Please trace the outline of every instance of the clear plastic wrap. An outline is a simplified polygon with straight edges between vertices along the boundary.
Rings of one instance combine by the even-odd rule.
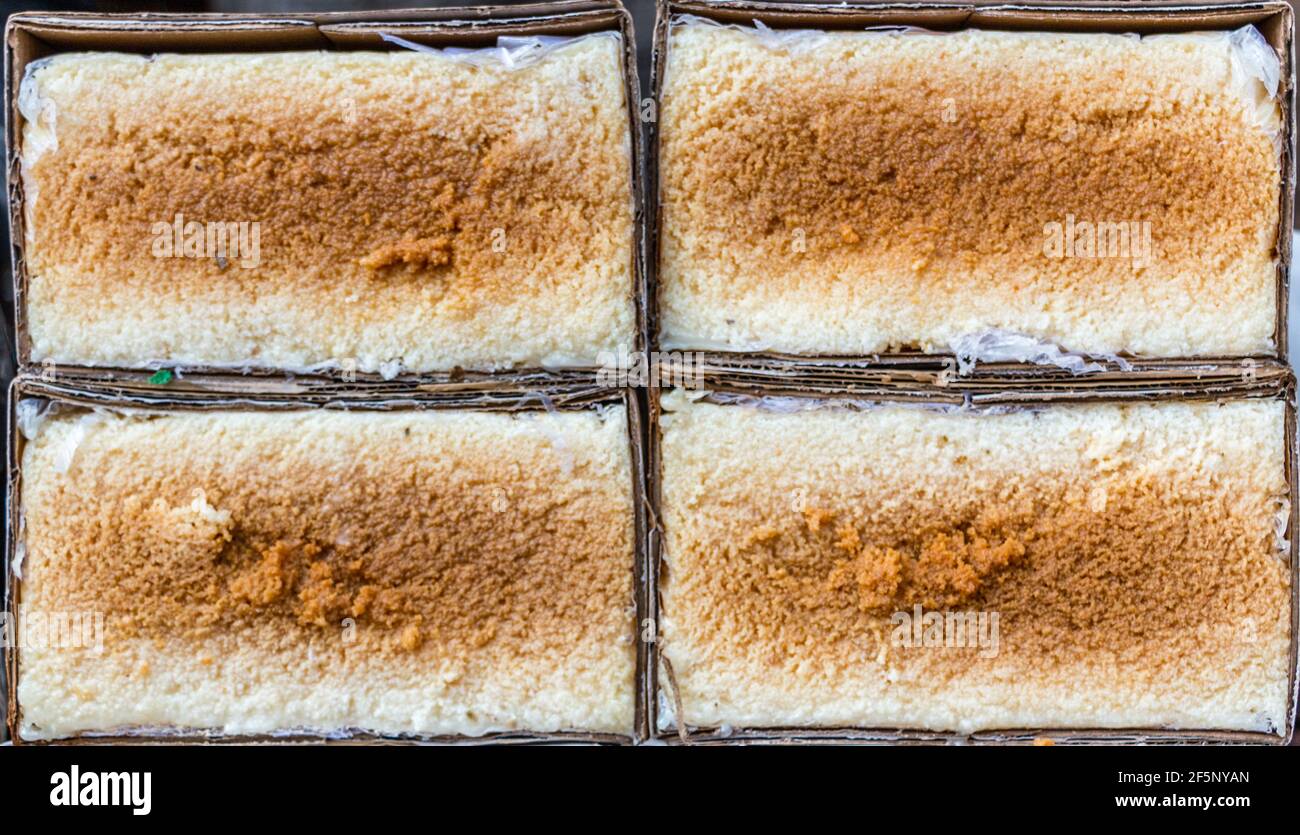
[[[1019,362],[1037,365],[1048,365],[1058,367],[1077,375],[1104,370],[1104,365],[1086,360],[1085,355],[1065,351],[1057,345],[1022,334],[995,329],[961,336],[951,342],[950,347],[957,360],[959,374],[970,374],[979,362]],[[1128,361],[1115,354],[1103,356],[1127,372],[1133,367]]]
[[[544,60],[555,52],[579,41],[600,38],[611,38],[621,43],[621,35],[616,32],[599,32],[578,36],[561,36],[539,35],[521,37],[515,36],[500,36],[495,47],[471,49],[456,47],[433,47],[413,42],[390,33],[379,33],[385,42],[413,51],[440,56],[473,66],[515,70],[534,65]]]

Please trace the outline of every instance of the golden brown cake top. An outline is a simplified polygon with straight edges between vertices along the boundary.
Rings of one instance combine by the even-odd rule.
[[[112,53],[66,53],[32,65],[22,85],[22,158],[26,199],[28,296],[33,360],[141,366],[152,361],[294,367],[336,363],[369,372],[397,362],[416,371],[593,362],[598,352],[630,344],[634,333],[632,153],[619,38],[610,33],[570,40],[509,68],[500,61],[412,51],[137,56]]]
[[[189,727],[213,709],[231,710],[235,723],[329,727],[330,717],[282,702],[301,660],[278,663],[284,650],[327,659],[320,686],[347,693],[385,681],[396,690],[427,687],[452,668],[460,687],[404,717],[405,726],[476,731],[477,724],[511,728],[526,714],[524,701],[536,698],[550,726],[627,731],[631,722],[633,522],[626,422],[621,407],[610,412],[511,415],[496,413],[210,412],[139,418],[90,415],[52,418],[24,452],[22,499],[26,551],[21,598],[24,612],[97,612],[105,614],[104,654],[70,673],[71,658],[57,652],[24,653],[20,684],[25,719],[48,727],[75,726],[93,706],[53,711],[67,695],[63,678],[90,689],[112,683],[115,669],[151,646],[165,657],[153,665],[198,664],[232,642],[252,658],[234,680],[264,688],[258,705],[187,703],[154,717]],[[354,707],[351,722],[362,728],[381,719]],[[138,707],[119,711],[120,724],[142,724]],[[457,714],[478,709],[478,720]]]
[[[954,33],[822,32],[791,40],[745,28],[687,23],[670,30],[661,114],[662,338],[670,348],[702,347],[861,355],[907,348],[944,352],[962,337],[994,329],[1022,333],[1078,351],[1166,356],[1267,353],[1273,349],[1276,313],[1276,244],[1281,188],[1278,57],[1256,31],[1147,36],[962,31]]]
[[[1287,514],[1282,402],[1063,406],[1006,414],[945,414],[892,406],[864,412],[816,411],[789,415],[753,407],[694,404],[674,395],[664,420],[663,509],[667,570],[662,582],[666,650],[695,721],[766,724],[853,724],[857,721],[955,728],[1101,725],[1283,728],[1286,706],[1291,570],[1278,538]],[[997,615],[996,646],[901,646],[895,629],[919,613]]]

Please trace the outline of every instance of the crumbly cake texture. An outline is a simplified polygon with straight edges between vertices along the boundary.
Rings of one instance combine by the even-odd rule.
[[[691,727],[897,727],[965,732],[994,729],[1121,727],[1284,731],[1286,719],[1290,622],[1290,569],[1276,528],[1286,500],[1282,402],[1060,406],[1001,414],[945,414],[907,407],[786,413],[748,406],[706,404],[669,394],[662,423],[662,505],[667,569],[661,577],[663,650],[675,674],[684,722]],[[932,613],[943,619],[945,638],[934,641],[914,631]],[[982,614],[985,626],[961,627],[949,614]],[[661,677],[668,711],[676,710],[666,675]]]
[[[22,570],[20,624],[77,612],[103,615],[102,649],[32,645],[21,649],[18,685],[21,736],[30,739],[138,729],[194,729],[239,734],[285,731],[480,734],[494,730],[633,732],[635,670],[631,469],[625,409],[513,416],[480,412],[225,412],[174,414],[165,417],[55,416],[23,452],[22,488],[26,554]]]
[[[1253,73],[1277,60],[1253,31],[1149,36],[964,31],[951,34],[822,32],[776,45],[772,34],[688,22],[671,30],[661,112],[661,336],[664,347],[859,355],[910,348],[943,353],[960,337],[996,329],[1026,334],[1075,351],[1149,356],[1244,355],[1273,352],[1276,314],[1275,248],[1280,202],[1279,107]]]
[[[58,55],[29,73],[22,86],[22,163],[27,202],[27,310],[33,360],[131,367],[155,362],[296,368],[332,365],[364,371],[471,369],[594,364],[599,353],[631,345],[634,337],[632,154],[619,38],[611,34],[579,38],[518,69],[413,51],[141,56],[99,53]],[[256,257],[218,257],[217,239],[206,245],[209,224],[260,223]],[[177,248],[177,232],[160,234],[180,216],[181,244],[202,224],[205,247]]]

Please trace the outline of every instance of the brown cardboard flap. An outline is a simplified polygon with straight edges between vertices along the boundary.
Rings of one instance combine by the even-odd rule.
[[[64,390],[87,390],[112,393],[121,397],[137,396],[162,398],[229,394],[253,397],[303,399],[374,397],[389,394],[425,393],[431,395],[445,394],[504,393],[545,389],[596,389],[595,375],[587,371],[530,371],[490,373],[453,373],[400,377],[387,381],[378,375],[358,373],[354,375],[299,374],[262,370],[243,373],[229,370],[218,374],[179,368],[162,380],[147,371],[124,369],[89,369],[67,366],[37,366],[27,377]]]
[[[671,7],[671,13],[696,15],[721,22],[752,26],[755,18],[773,28],[859,29],[874,26],[917,26],[936,29],[952,29],[964,25],[969,17],[972,7],[969,3],[899,3],[895,2],[842,4],[818,3],[769,3],[746,0],[721,0],[715,3],[704,0],[683,0],[661,5],[659,13],[664,14],[665,5]]]
[[[135,20],[128,26],[124,22],[84,21],[71,26],[63,19],[15,23],[11,18],[10,39],[24,35],[39,42],[33,53],[36,58],[59,51],[93,50],[143,52],[176,51],[255,51],[281,49],[323,48],[325,44],[310,21],[170,21],[148,24]]]
[[[1162,32],[1236,28],[1250,24],[1257,24],[1279,12],[1278,4],[1264,3],[1225,3],[1220,6],[1149,3],[1134,3],[1129,8],[1100,3],[1091,5],[1055,3],[1029,4],[1001,4],[986,8],[974,8],[966,24],[975,27],[1021,30],[1099,32],[1127,31],[1142,34]],[[1157,16],[1138,14],[1140,9],[1161,10]]]
[[[820,358],[809,359],[780,356],[753,357],[712,353],[673,352],[661,358],[662,379],[681,380],[697,375],[705,379],[707,388],[788,393],[856,393],[887,390],[898,399],[910,399],[915,392],[925,397],[939,389],[957,401],[981,398],[986,391],[1013,390],[1025,397],[1083,395],[1096,391],[1108,391],[1124,397],[1140,399],[1154,393],[1168,393],[1186,397],[1229,395],[1238,392],[1280,391],[1288,385],[1292,375],[1286,364],[1271,360],[1244,360],[1232,362],[1178,361],[1143,364],[1125,370],[1109,362],[1103,370],[1077,374],[1060,368],[1009,362],[979,364],[963,375],[952,358],[888,355],[859,362]]]
[[[95,16],[86,18],[58,16],[14,15],[7,26],[6,47],[13,55],[6,69],[14,68],[16,84],[21,81],[21,67],[39,58],[62,51],[119,51],[149,53],[164,51],[192,52],[215,51],[262,51],[325,48],[328,44],[319,34],[311,21],[298,19],[202,20],[169,20],[155,21],[107,19]],[[17,113],[14,109],[12,117],[17,122]]]
[[[355,49],[389,49],[394,48],[380,37],[381,33],[392,34],[422,45],[435,46],[454,45],[468,47],[493,45],[499,36],[519,36],[538,33],[538,19],[496,20],[457,25],[442,25],[419,22],[371,22],[324,24],[319,27],[319,33],[337,47]],[[546,25],[545,34],[574,36],[616,28],[620,22],[620,16],[617,12],[602,11],[588,13],[570,14],[553,18]]]

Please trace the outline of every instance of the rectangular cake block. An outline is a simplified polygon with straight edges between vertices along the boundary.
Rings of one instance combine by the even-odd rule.
[[[79,412],[48,417],[22,454],[21,508],[24,532],[18,625],[31,634],[18,653],[19,736],[38,740],[82,734],[198,731],[231,734],[365,731],[388,734],[480,734],[497,731],[632,733],[635,697],[632,478],[625,408],[602,411],[511,414],[461,411],[344,412],[338,411],[174,413],[148,417]]]
[[[1148,36],[1017,32],[777,32],[687,22],[670,29],[661,107],[661,340],[665,347],[839,355],[906,350],[961,353],[977,336],[1006,331],[1079,352],[1154,357],[1264,355],[1276,352],[1276,252],[1282,182],[1279,58],[1256,30]]]
[[[961,732],[1031,728],[1154,728],[1261,731],[1283,735],[1287,720],[1291,593],[1286,547],[1285,406],[1281,401],[1062,405],[1003,413],[951,413],[905,406],[794,411],[778,400],[743,406],[694,402],[674,392],[665,398],[662,425],[662,512],[666,569],[661,578],[663,652],[676,678],[660,702],[689,727],[832,727],[903,728]]]
[[[451,56],[437,52],[302,52],[259,54],[62,54],[31,64],[21,86],[21,161],[26,203],[27,320],[32,361],[130,367],[159,363],[296,369],[330,367],[380,373],[594,364],[599,353],[634,344],[632,154],[620,37],[610,32],[516,54],[511,69],[493,52]]]

